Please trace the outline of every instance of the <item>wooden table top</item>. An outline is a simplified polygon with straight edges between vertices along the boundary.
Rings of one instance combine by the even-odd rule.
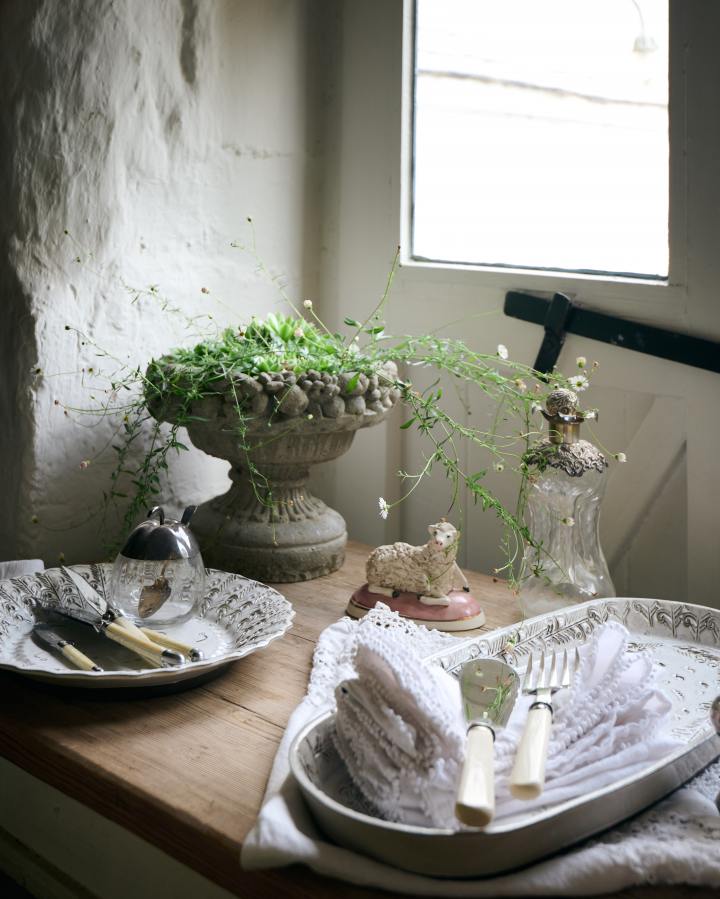
[[[305,583],[278,585],[278,589],[292,601],[296,614],[291,631],[264,650],[239,661],[212,682],[184,692],[152,698],[108,700],[108,693],[49,687],[6,673],[0,675],[0,754],[23,769],[131,831],[235,894],[245,897],[328,897],[341,895],[360,899],[381,893],[339,884],[298,866],[277,871],[242,872],[239,862],[240,847],[257,814],[276,750],[290,714],[304,695],[315,644],[322,629],[342,616],[351,592],[364,581],[364,563],[369,547],[350,542],[344,567],[330,576]],[[480,599],[488,620],[482,631],[510,624],[521,617],[516,601],[505,586],[486,576],[467,572],[474,595]],[[625,897],[698,895],[692,890],[630,890]]]

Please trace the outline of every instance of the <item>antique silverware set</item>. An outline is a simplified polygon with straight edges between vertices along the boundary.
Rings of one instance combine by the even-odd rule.
[[[138,626],[103,597],[78,573],[64,566],[60,566],[64,588],[70,588],[73,601],[40,611],[32,632],[41,642],[82,670],[103,671],[101,667],[72,643],[53,629],[51,619],[57,620],[70,619],[92,627],[98,633],[142,658],[144,662],[153,667],[168,667],[181,665],[188,661],[200,661],[203,655],[198,649],[152,629]]]
[[[552,717],[552,697],[558,690],[570,687],[579,663],[579,654],[576,647],[572,656],[564,649],[561,658],[557,651],[542,654],[537,663],[530,654],[522,683],[516,671],[509,665],[497,659],[483,659],[467,662],[462,668],[460,682],[463,705],[468,728],[466,753],[456,801],[456,815],[464,824],[483,828],[493,820],[495,810],[493,748],[496,731],[507,724],[519,693],[534,695],[518,747],[510,780],[510,791],[515,798],[529,800],[540,796],[544,788],[545,770]]]

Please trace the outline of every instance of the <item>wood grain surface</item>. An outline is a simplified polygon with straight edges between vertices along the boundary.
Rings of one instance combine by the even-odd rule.
[[[241,897],[361,897],[391,895],[338,883],[297,866],[271,872],[242,872],[239,863],[240,846],[256,817],[276,750],[290,713],[304,695],[316,640],[323,629],[342,615],[351,592],[364,581],[364,563],[369,547],[350,542],[345,567],[331,576],[303,583],[277,586],[293,604],[297,615],[288,634],[264,650],[239,661],[214,680],[186,692],[140,699],[43,685],[5,673],[0,676],[0,755],[141,837]],[[510,624],[521,616],[515,599],[505,586],[486,576],[468,573],[474,595],[480,599],[488,620],[482,631]],[[645,888],[621,894],[628,899],[720,895],[720,891]]]

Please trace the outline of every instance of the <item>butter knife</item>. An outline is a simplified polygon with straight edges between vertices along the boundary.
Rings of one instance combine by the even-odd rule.
[[[100,672],[104,670],[81,651],[71,642],[63,638],[53,630],[45,625],[35,625],[33,629],[33,635],[40,641],[54,651],[61,655],[81,670]]]

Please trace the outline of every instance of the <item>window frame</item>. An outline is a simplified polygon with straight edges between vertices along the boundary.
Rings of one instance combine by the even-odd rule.
[[[460,286],[508,290],[525,290],[541,294],[561,291],[601,309],[619,309],[629,303],[641,316],[646,308],[648,314],[668,322],[683,320],[687,297],[687,240],[685,206],[687,190],[685,108],[685,54],[688,11],[680,0],[669,0],[669,212],[668,221],[669,243],[669,272],[667,280],[604,274],[569,273],[564,271],[432,261],[417,258],[412,255],[415,95],[414,89],[416,0],[403,0],[400,196],[400,262],[410,282],[431,283],[451,279]]]

